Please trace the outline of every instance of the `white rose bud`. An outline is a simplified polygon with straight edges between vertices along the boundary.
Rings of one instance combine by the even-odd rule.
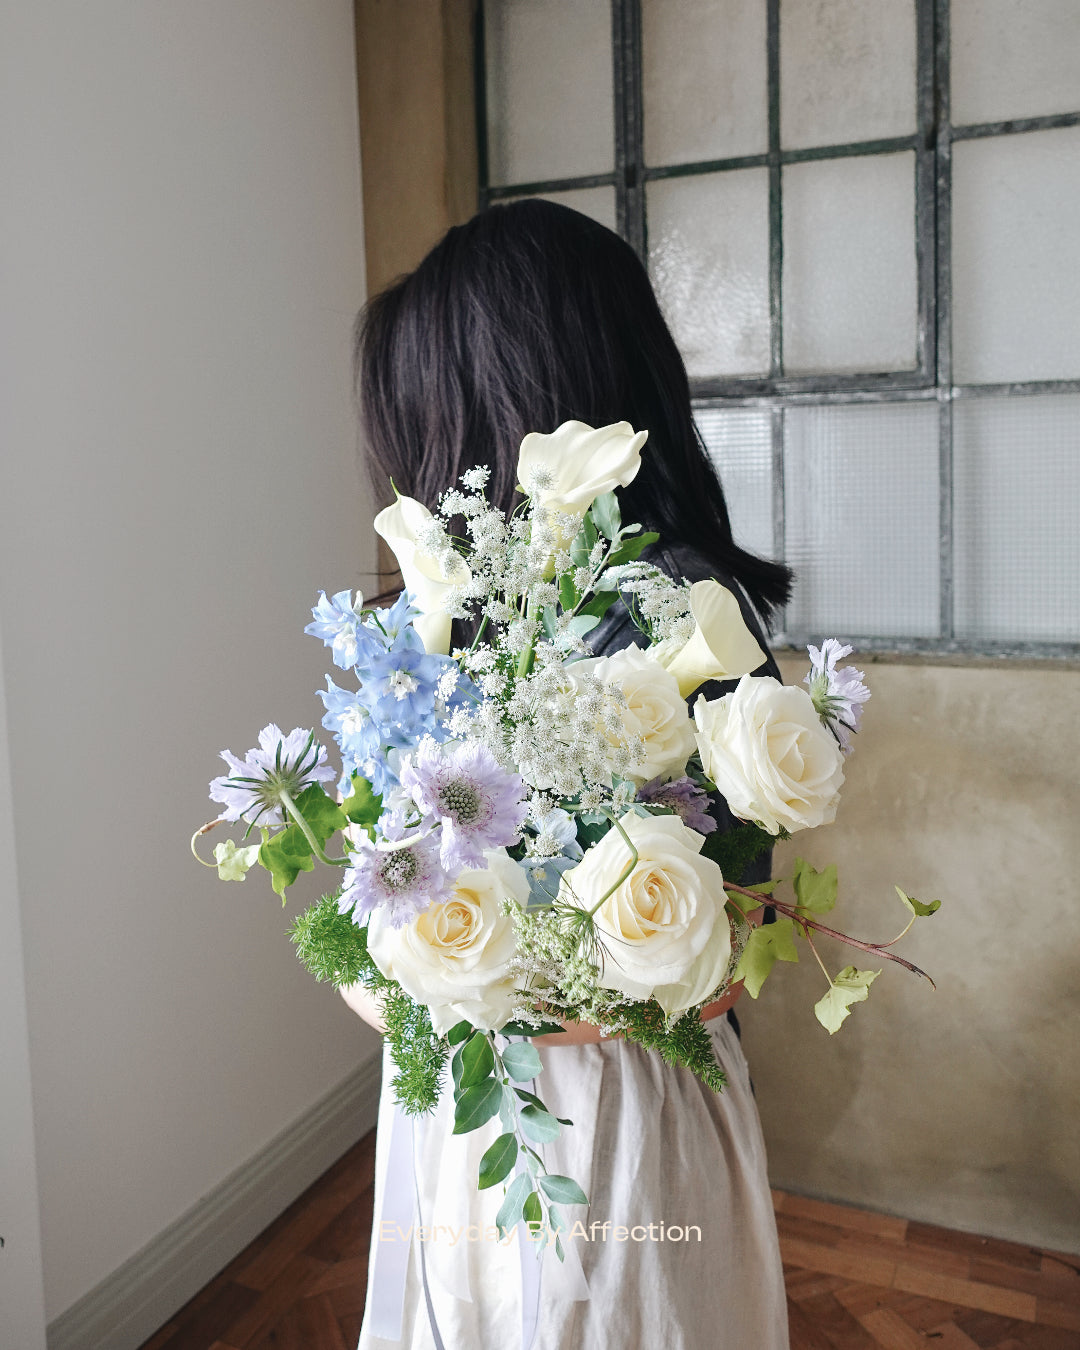
[[[513,918],[503,913],[503,903],[508,897],[525,906],[530,890],[525,872],[503,849],[486,851],[487,869],[463,871],[457,879],[451,900],[430,906],[402,929],[393,929],[375,909],[368,923],[368,950],[382,974],[397,981],[411,997],[429,1007],[435,1033],[442,1035],[464,1018],[479,1029],[497,1030],[510,1019],[515,996],[515,980],[508,970],[517,946]]]
[[[699,854],[704,839],[675,816],[639,816],[630,811],[619,821],[638,853],[638,861],[625,881],[599,906],[594,917],[605,954],[598,984],[642,1000],[655,998],[669,1016],[706,1002],[725,980],[732,955],[721,868]],[[579,865],[563,874],[559,900],[590,910],[626,869],[630,856],[621,834],[613,828],[587,853]]]
[[[691,610],[695,623],[695,632],[687,642],[681,645],[669,639],[654,645],[650,652],[676,677],[683,697],[687,698],[705,681],[737,678],[756,669],[765,662],[766,656],[745,623],[740,606],[734,594],[714,579],[695,582],[690,591]]]
[[[625,707],[620,709],[623,724],[631,737],[640,738],[644,744],[644,755],[626,775],[641,784],[658,777],[667,780],[683,776],[688,758],[695,750],[694,728],[676,679],[644,650],[632,645],[608,656],[575,662],[567,669],[572,679],[576,673],[587,673],[606,684],[618,684],[625,699]]]
[[[628,422],[622,422],[595,429],[582,422],[568,420],[550,434],[528,433],[521,442],[518,465],[518,481],[527,491],[534,472],[542,469],[551,485],[538,491],[535,499],[548,510],[583,517],[597,497],[633,481],[640,467],[640,453],[648,432],[635,432]]]
[[[432,514],[423,504],[410,497],[399,495],[395,503],[377,514],[373,523],[376,531],[392,549],[402,575],[404,586],[420,613],[413,623],[429,654],[448,654],[450,645],[451,619],[444,609],[446,593],[452,585],[464,585],[472,575],[466,563],[459,559],[446,569],[439,560],[424,552],[418,546],[417,539],[432,519]]]
[[[842,752],[832,734],[823,726],[806,690],[781,684],[773,678],[744,676],[734,692],[711,702],[700,696],[695,706],[696,739],[705,773],[715,782],[736,818],[758,823],[771,834],[778,834],[781,827],[791,832],[832,822],[834,818],[844,777]]]

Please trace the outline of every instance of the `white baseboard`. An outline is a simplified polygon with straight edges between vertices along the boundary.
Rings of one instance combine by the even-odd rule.
[[[52,1322],[47,1329],[47,1350],[135,1350],[206,1284],[293,1201],[376,1123],[382,1055],[376,1053],[338,1086],[124,1264]]]

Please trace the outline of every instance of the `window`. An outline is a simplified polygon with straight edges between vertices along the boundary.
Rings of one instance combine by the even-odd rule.
[[[535,194],[564,202],[618,229],[646,261],[691,375],[698,421],[722,477],[740,542],[793,564],[798,580],[783,632],[793,644],[833,633],[867,648],[1080,657],[1080,150],[1080,10],[1069,0],[486,0],[479,27],[481,195],[484,203]]]

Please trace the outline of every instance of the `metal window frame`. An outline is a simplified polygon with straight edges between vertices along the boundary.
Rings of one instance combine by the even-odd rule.
[[[479,0],[476,27],[477,132],[480,173],[480,206],[523,196],[608,186],[615,188],[617,230],[647,262],[647,184],[651,181],[766,167],[769,178],[769,287],[770,371],[759,377],[694,378],[690,383],[695,407],[768,406],[771,415],[774,554],[785,556],[784,421],[788,406],[934,400],[939,407],[939,632],[936,637],[883,639],[854,633],[843,635],[865,651],[1080,661],[1080,642],[1002,642],[956,639],[954,619],[953,403],[958,399],[1049,394],[1080,394],[1080,379],[956,385],[952,383],[951,238],[952,144],[961,141],[1080,126],[1080,111],[954,127],[950,114],[950,0],[912,0],[916,10],[916,128],[915,135],[784,150],[780,135],[780,0],[766,0],[768,147],[764,153],[674,165],[647,165],[644,152],[641,0],[610,0],[614,99],[614,169],[607,173],[498,185],[490,182],[487,135],[484,3]],[[915,172],[917,306],[916,359],[914,369],[836,374],[791,374],[785,370],[783,352],[783,169],[788,163],[913,152]],[[821,635],[785,633],[792,642]]]

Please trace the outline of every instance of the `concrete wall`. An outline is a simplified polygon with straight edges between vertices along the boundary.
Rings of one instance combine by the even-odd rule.
[[[914,1218],[1071,1251],[1080,1251],[1080,908],[1076,896],[1076,831],[1080,813],[1080,670],[879,664],[865,666],[873,693],[855,746],[837,822],[777,850],[776,875],[789,874],[793,856],[839,864],[841,895],[834,926],[873,941],[888,940],[903,926],[905,914],[891,890],[894,882],[918,898],[942,900],[940,913],[920,922],[897,949],[935,976],[938,992],[898,968],[888,968],[834,1038],[824,1033],[811,1013],[825,981],[808,952],[798,967],[776,967],[758,1005],[744,998],[740,1010],[776,1185]],[[878,964],[825,939],[820,946],[831,966]],[[784,661],[785,680],[801,681],[804,663]]]
[[[317,590],[366,584],[375,564],[369,506],[356,462],[349,370],[349,330],[364,289],[352,9],[347,0],[210,0],[28,4],[1,0],[0,178],[3,182],[3,528],[0,532],[0,623],[4,639],[47,1314],[53,1320],[333,1088],[376,1048],[374,1035],[294,961],[280,904],[261,877],[227,888],[188,855],[189,833],[214,812],[205,794],[224,745],[242,753],[264,723],[317,724],[324,654],[302,631]],[[1,1149],[23,1146],[4,1116]]]

